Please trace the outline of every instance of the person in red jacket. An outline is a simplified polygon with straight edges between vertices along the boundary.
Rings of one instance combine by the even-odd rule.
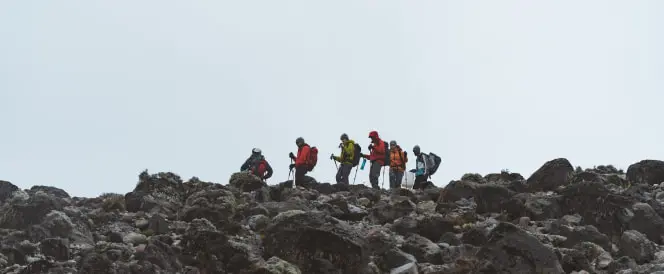
[[[368,155],[364,154],[363,157],[369,160],[371,164],[369,174],[369,179],[373,189],[379,189],[378,181],[380,176],[380,173],[385,162],[386,154],[387,153],[384,141],[378,135],[377,131],[370,131],[369,138],[371,139],[371,143],[369,147],[370,154]]]
[[[291,171],[295,167],[295,172],[294,181],[297,186],[305,186],[304,177],[308,171],[307,160],[309,156],[310,152],[310,146],[306,143],[302,137],[298,137],[296,140],[296,144],[298,148],[297,157],[292,152],[288,155],[294,162],[289,167]]]

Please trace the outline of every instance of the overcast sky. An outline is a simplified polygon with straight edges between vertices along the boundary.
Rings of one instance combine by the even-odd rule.
[[[186,179],[196,176],[203,180],[226,184],[255,147],[260,147],[275,170],[270,185],[286,180],[288,173],[288,152],[296,152],[295,139],[299,136],[320,149],[319,164],[311,175],[322,181],[334,182],[335,166],[328,156],[338,152],[339,135],[345,132],[366,150],[371,130],[411,151],[416,144],[443,157],[443,163],[433,180],[440,187],[470,171],[485,174],[507,168],[527,176],[548,160],[565,156],[576,166],[611,164],[623,169],[642,158],[664,159],[662,112],[664,80],[664,1],[650,1],[309,1],[38,1],[7,0],[0,3],[0,180],[8,180],[25,189],[37,184],[60,187],[77,196],[95,196],[103,192],[127,193],[133,189],[142,170],[175,172]],[[357,183],[368,182],[368,169],[357,173]]]

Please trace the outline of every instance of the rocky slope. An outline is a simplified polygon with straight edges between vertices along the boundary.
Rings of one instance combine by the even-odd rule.
[[[646,160],[631,165],[625,173],[607,165],[585,170],[574,169],[567,159],[555,159],[546,163],[527,180],[517,173],[504,172],[486,175],[468,174],[440,189],[432,185],[424,190],[375,190],[359,185],[347,187],[316,182],[310,177],[311,189],[292,188],[291,181],[268,187],[254,176],[240,173],[232,175],[227,185],[204,182],[195,177],[185,182],[174,173],[141,174],[134,190],[126,194],[105,194],[96,198],[71,197],[63,190],[45,186],[35,186],[28,190],[22,190],[8,182],[0,181],[0,273],[250,273],[255,274],[302,273],[651,273],[664,270],[664,161]]]

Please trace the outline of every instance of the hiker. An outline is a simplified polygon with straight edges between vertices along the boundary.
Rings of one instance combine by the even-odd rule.
[[[415,181],[413,185],[413,189],[418,189],[422,187],[427,181],[426,162],[426,155],[421,152],[419,145],[414,145],[413,152],[416,157],[416,168],[409,172],[415,173]]]
[[[389,180],[391,189],[400,188],[408,159],[407,158],[407,153],[401,149],[398,145],[396,141],[392,140],[390,143],[390,165]]]
[[[373,189],[379,189],[378,181],[379,179],[381,170],[387,161],[386,162],[386,157],[390,157],[389,156],[386,151],[387,143],[382,140],[378,135],[377,131],[370,131],[369,137],[372,143],[368,147],[370,154],[364,154],[362,158],[368,159],[371,163],[369,175],[369,179]]]
[[[340,163],[336,176],[336,183],[349,185],[349,176],[352,169],[354,165],[355,149],[355,142],[349,139],[347,134],[343,133],[340,138],[342,143],[338,146],[341,150],[340,156],[331,155],[329,158]]]
[[[428,154],[422,153],[419,144],[413,147],[413,152],[416,156],[416,168],[409,171],[415,173],[416,177],[413,185],[413,189],[424,188],[427,184],[427,179],[431,177],[436,172],[442,161],[442,160],[439,156],[432,152]]]
[[[241,167],[241,171],[249,172],[259,177],[261,180],[265,180],[271,177],[273,173],[273,171],[271,167],[262,154],[261,149],[257,148],[252,149],[252,153],[248,159],[244,163]]]
[[[289,156],[293,162],[289,167],[291,171],[295,167],[295,172],[294,181],[297,186],[305,186],[305,182],[304,180],[306,173],[312,170],[315,163],[311,164],[312,149],[304,140],[301,136],[296,139],[296,144],[298,148],[297,157],[291,152]]]

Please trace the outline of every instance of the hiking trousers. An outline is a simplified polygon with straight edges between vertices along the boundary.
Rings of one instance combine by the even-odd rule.
[[[338,183],[342,183],[348,185],[349,183],[349,176],[353,167],[352,164],[346,163],[342,163],[339,167],[336,176],[336,182]]]
[[[425,184],[427,181],[428,176],[426,175],[419,175],[415,177],[415,181],[413,185],[413,189],[418,189],[423,188]]]
[[[305,180],[305,176],[308,171],[306,166],[298,166],[300,167],[295,167],[295,182],[296,186],[301,186],[306,187]]]
[[[398,171],[391,169],[390,170],[389,176],[390,184],[390,188],[400,188],[404,174],[404,172],[402,171]]]
[[[380,175],[382,169],[382,165],[378,162],[377,161],[373,161],[372,160],[370,169],[369,178],[372,188],[377,189],[379,189],[379,185],[378,183]]]

